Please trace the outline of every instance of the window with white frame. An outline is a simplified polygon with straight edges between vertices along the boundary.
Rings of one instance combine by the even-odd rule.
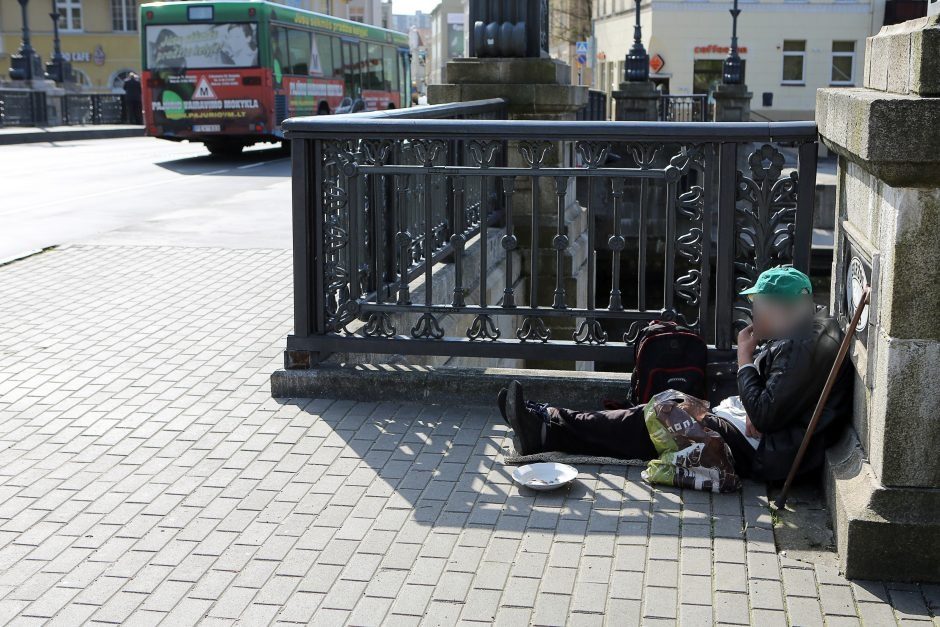
[[[805,51],[806,45],[805,40],[784,40],[783,45],[783,61],[782,84],[804,84],[804,79]]]
[[[111,0],[112,24],[113,31],[123,31],[128,32],[137,30],[137,5],[136,0]]]
[[[831,84],[836,85],[854,85],[855,41],[833,41],[832,46]]]
[[[56,0],[55,5],[60,18],[59,28],[64,31],[82,31],[82,9],[81,0]]]

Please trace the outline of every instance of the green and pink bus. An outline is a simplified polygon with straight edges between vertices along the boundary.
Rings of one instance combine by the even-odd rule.
[[[233,154],[254,143],[282,141],[281,122],[288,117],[411,106],[411,86],[408,38],[405,34],[264,1],[213,1],[152,2],[141,6],[142,74],[144,116],[148,135],[169,140],[203,142],[212,154]]]

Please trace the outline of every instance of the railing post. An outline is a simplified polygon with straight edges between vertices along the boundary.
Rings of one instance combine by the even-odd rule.
[[[735,295],[734,282],[735,230],[735,211],[737,188],[737,143],[720,143],[718,155],[718,233],[716,266],[715,343],[717,349],[730,349],[734,341],[732,327]]]
[[[814,215],[815,211],[815,196],[817,165],[817,142],[806,142],[799,145],[798,158],[798,193],[796,219],[794,236],[793,263],[794,267],[808,275],[809,271]]]
[[[319,152],[319,142],[299,138],[291,140],[292,177],[293,266],[294,270],[294,335],[305,338],[320,329],[316,320],[318,308],[321,273],[316,270],[323,264],[319,249],[322,239],[316,225],[323,223],[316,218],[322,215],[319,168],[320,159],[311,159],[311,143],[315,143]],[[312,171],[311,166],[316,166],[317,172]],[[312,176],[316,177],[315,181],[310,180]],[[312,195],[311,188],[316,190]]]

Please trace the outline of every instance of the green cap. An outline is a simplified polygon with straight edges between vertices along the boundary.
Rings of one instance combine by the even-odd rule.
[[[812,287],[809,277],[802,272],[792,267],[776,267],[764,271],[760,274],[755,283],[750,289],[745,290],[740,294],[747,295],[758,294],[783,298],[792,298],[812,294]]]

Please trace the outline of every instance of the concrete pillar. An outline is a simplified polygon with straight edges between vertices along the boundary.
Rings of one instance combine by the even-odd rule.
[[[659,107],[660,93],[651,81],[638,81],[634,82],[621,82],[619,88],[611,94],[615,101],[615,119],[619,121],[657,121],[659,117]]]
[[[874,297],[867,321],[849,354],[857,372],[853,428],[843,441],[827,453],[827,489],[842,567],[848,577],[940,582],[940,386],[936,385],[940,356],[940,94],[940,17],[933,16],[883,28],[866,46],[864,88],[823,89],[818,92],[816,114],[822,140],[839,157],[835,259],[833,275],[833,310],[846,313],[852,283],[871,282]]]
[[[747,85],[743,84],[735,85],[719,83],[713,94],[715,101],[713,122],[745,122],[750,121],[750,102],[754,94],[748,91]]]
[[[446,73],[448,84],[428,85],[428,104],[438,104],[500,97],[508,99],[508,118],[518,120],[574,120],[578,111],[588,104],[588,86],[570,85],[571,72],[568,65],[551,58],[461,58],[448,62]],[[580,280],[586,272],[586,226],[585,211],[577,204],[575,180],[569,180],[564,196],[565,212],[565,234],[569,243],[565,256],[565,274],[563,278],[568,305],[586,305],[585,281]],[[556,284],[556,250],[552,245],[557,230],[558,200],[552,179],[545,177],[540,184],[538,198],[538,275],[535,279],[539,304],[550,307]],[[514,232],[523,246],[531,241],[532,205],[532,191],[529,177],[521,177],[516,181],[513,199]],[[571,152],[562,142],[553,142],[553,149],[547,152],[542,163],[544,167],[570,166]],[[516,167],[528,167],[517,142],[509,142],[508,165]],[[573,328],[557,326],[562,319],[544,318],[554,338],[570,338]],[[529,265],[532,251],[527,249],[523,251],[524,279],[530,279]],[[517,292],[515,300],[518,304],[529,304],[529,295]],[[542,366],[571,364],[540,364],[534,365]]]

